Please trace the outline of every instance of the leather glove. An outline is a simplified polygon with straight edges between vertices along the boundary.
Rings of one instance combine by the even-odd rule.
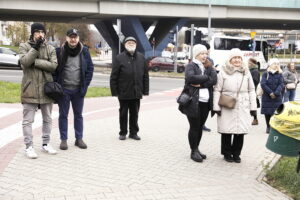
[[[40,37],[40,38],[36,40],[36,42],[32,47],[36,50],[38,51],[41,45],[45,40],[44,38]]]
[[[257,115],[257,111],[255,110],[251,110],[250,113],[251,116],[256,116]]]
[[[276,95],[273,93],[271,93],[270,96],[273,100],[274,99],[276,98]]]
[[[213,115],[216,114],[219,116],[221,116],[221,111],[213,111],[215,110],[212,111]]]

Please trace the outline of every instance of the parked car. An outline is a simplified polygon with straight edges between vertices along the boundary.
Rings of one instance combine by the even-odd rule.
[[[0,47],[0,64],[1,66],[10,67],[15,67],[20,68],[19,56],[18,53],[9,48],[4,47]]]
[[[151,70],[155,72],[160,71],[174,71],[174,61],[171,59],[167,57],[154,57],[156,58],[151,59],[148,64],[149,70]],[[180,73],[184,72],[185,69],[184,64],[180,63],[177,63],[177,72]]]

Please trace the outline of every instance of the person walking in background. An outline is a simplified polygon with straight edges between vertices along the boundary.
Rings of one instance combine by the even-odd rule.
[[[199,146],[202,136],[203,126],[208,116],[209,112],[212,108],[213,92],[213,85],[215,85],[217,81],[217,73],[212,65],[204,65],[207,61],[207,49],[204,45],[198,44],[193,47],[193,61],[187,65],[185,72],[185,88],[189,94],[193,94],[191,103],[185,107],[180,106],[179,108],[182,113],[186,114],[190,125],[188,134],[188,138],[191,151],[191,159],[197,162],[201,162],[208,157],[199,151]]]
[[[275,58],[269,59],[267,71],[263,73],[261,81],[261,87],[263,91],[261,107],[261,114],[265,115],[266,124],[267,126],[266,130],[266,134],[270,132],[270,124],[269,124],[271,116],[273,115],[275,111],[282,102],[282,91],[284,88],[284,82],[282,74],[282,69],[281,71],[279,60]]]
[[[299,82],[298,74],[295,68],[295,63],[289,63],[287,66],[287,67],[283,73],[284,82],[285,86],[284,101],[285,102],[290,101],[294,101],[295,98],[297,85]]]
[[[110,87],[112,96],[117,96],[120,104],[119,115],[120,130],[119,135],[119,140],[125,140],[128,130],[127,131],[128,119],[128,110],[129,112],[129,138],[136,140],[142,139],[137,134],[139,130],[138,121],[138,117],[140,106],[140,99],[142,99],[143,95],[149,95],[149,79],[148,68],[144,56],[136,50],[137,42],[134,37],[127,37],[124,41],[125,50],[120,54],[116,58],[113,63],[110,79]]]
[[[33,124],[36,111],[40,108],[41,110],[43,120],[42,129],[42,150],[50,154],[55,154],[58,152],[49,144],[52,125],[52,120],[51,116],[53,103],[54,101],[46,96],[44,92],[44,84],[48,81],[53,81],[52,74],[55,70],[57,66],[57,59],[54,47],[48,45],[45,41],[45,35],[46,33],[44,25],[39,23],[35,23],[31,25],[31,35],[29,41],[25,43],[21,43],[19,48],[20,60],[21,66],[23,70],[23,75],[21,88],[21,102],[23,106],[23,119],[22,123],[23,129],[24,141],[26,146],[25,153],[27,157],[33,159],[38,157],[33,147],[32,122]]]
[[[249,58],[248,63],[249,70],[250,70],[253,81],[254,82],[255,90],[256,92],[257,87],[260,82],[260,75],[257,64],[257,60],[253,58]],[[253,118],[252,125],[258,125],[258,123],[257,114],[253,116],[254,120]],[[257,108],[260,108],[260,103],[258,98],[256,96]]]
[[[245,134],[249,133],[251,125],[251,116],[256,115],[256,108],[257,110],[255,88],[248,66],[243,61],[243,56],[240,49],[234,48],[229,52],[229,57],[224,65],[220,67],[220,71],[218,74],[218,80],[214,90],[213,112],[217,114],[218,131],[221,135],[221,153],[224,157],[225,161],[240,163],[241,161],[240,155],[243,146],[244,136]],[[236,98],[236,102],[235,107],[231,109],[219,105],[219,100],[221,95],[227,95]]]
[[[59,111],[59,125],[60,137],[61,141],[60,148],[62,150],[67,150],[68,148],[67,139],[68,141],[68,117],[70,105],[71,103],[72,105],[74,117],[75,141],[75,145],[82,149],[86,149],[87,146],[83,140],[83,118],[82,114],[84,103],[84,98],[93,76],[94,66],[92,62],[90,54],[87,47],[83,45],[80,41],[79,34],[77,30],[72,28],[66,32],[66,42],[61,46],[63,47],[57,49],[58,67],[55,73],[55,80],[62,85],[64,92],[64,96],[58,101]]]

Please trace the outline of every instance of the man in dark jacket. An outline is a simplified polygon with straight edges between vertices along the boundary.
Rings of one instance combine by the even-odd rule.
[[[137,134],[139,130],[138,121],[138,116],[140,105],[140,101],[143,95],[149,95],[149,78],[147,65],[144,56],[140,53],[136,51],[136,39],[133,37],[127,37],[124,41],[125,50],[115,58],[110,78],[110,85],[112,96],[117,96],[119,100],[120,107],[119,112],[119,121],[120,125],[119,140],[126,140],[128,117],[128,109],[129,111],[129,130],[130,132],[129,137],[136,140],[140,140],[140,138]]]
[[[79,42],[79,37],[77,29],[71,29],[67,31],[66,41],[61,48],[57,48],[58,66],[55,75],[55,80],[62,85],[64,92],[64,97],[58,100],[59,112],[59,126],[61,142],[60,147],[61,150],[67,150],[68,148],[67,142],[68,136],[68,116],[70,104],[71,103],[73,109],[74,119],[75,139],[76,137],[75,145],[82,149],[86,149],[87,146],[82,139],[83,137],[83,119],[82,114],[84,102],[84,97],[86,94],[89,85],[92,79],[94,68],[88,49],[83,44]]]

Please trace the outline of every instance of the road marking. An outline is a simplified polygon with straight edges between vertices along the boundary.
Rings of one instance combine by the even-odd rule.
[[[13,141],[18,138],[23,136],[22,127],[22,121],[19,121],[19,122],[0,130],[0,148]],[[36,113],[34,122],[32,126],[32,128],[33,130],[41,126],[42,124],[42,116],[40,112],[40,111]],[[52,119],[54,119],[58,117],[59,113],[57,112],[52,112]]]
[[[22,109],[12,108],[1,108],[0,113],[0,118],[1,118],[8,115],[12,114],[12,113],[20,111]]]

